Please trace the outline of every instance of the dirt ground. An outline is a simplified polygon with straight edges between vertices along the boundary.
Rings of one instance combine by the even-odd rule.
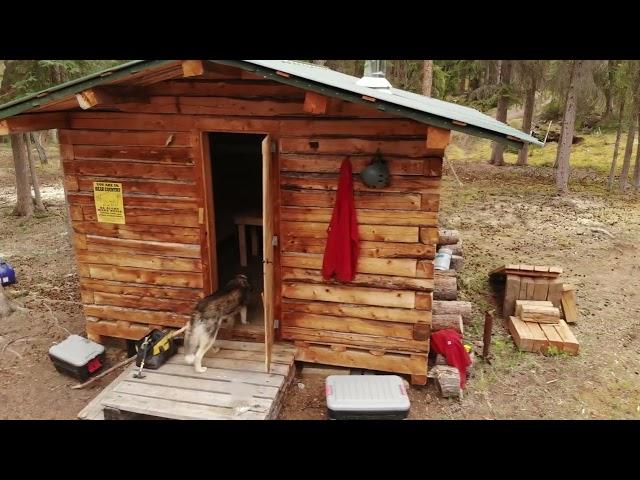
[[[640,419],[640,263],[637,240],[640,234],[640,195],[606,195],[602,177],[583,168],[572,173],[572,194],[562,197],[554,195],[553,169],[546,167],[493,167],[482,163],[457,161],[452,163],[463,185],[459,185],[447,167],[442,196],[441,225],[461,231],[466,265],[460,276],[461,299],[473,301],[476,309],[473,325],[466,329],[466,339],[477,343],[482,337],[481,320],[486,309],[495,308],[496,301],[486,273],[503,263],[557,264],[565,268],[563,278],[576,285],[580,320],[572,329],[581,343],[578,357],[540,355],[518,352],[499,319],[496,323],[492,343],[493,358],[490,365],[477,360],[462,401],[440,399],[433,384],[410,388],[412,419]],[[72,333],[83,334],[83,322],[72,250],[70,246],[61,179],[55,154],[51,165],[41,168],[40,176],[47,212],[27,220],[11,216],[15,193],[10,149],[0,147],[0,256],[11,262],[18,272],[19,284],[7,290],[13,299],[26,308],[0,323],[0,419],[72,419],[108,383],[110,376],[86,390],[69,390],[75,381],[56,372],[47,356],[48,348]],[[280,418],[291,419],[325,419],[324,377],[300,373],[288,395]],[[126,352],[117,348],[107,349],[110,364],[124,358]],[[612,237],[592,229],[606,229]]]

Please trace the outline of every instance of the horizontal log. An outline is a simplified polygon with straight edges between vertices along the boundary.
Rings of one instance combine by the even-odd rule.
[[[0,135],[9,135],[18,133],[54,129],[69,128],[69,115],[65,112],[56,112],[53,113],[25,114],[10,118],[5,119],[0,121]]]
[[[195,129],[195,121],[192,116],[182,115],[163,115],[109,112],[74,112],[70,113],[70,128],[76,130],[140,130],[163,131],[183,131],[188,132]]]
[[[187,165],[147,163],[92,159],[88,160],[77,160],[73,161],[63,162],[64,171],[66,175],[106,177],[116,177],[134,179],[173,180],[195,180],[196,176],[196,171],[193,166]]]
[[[357,209],[356,213],[359,223],[363,224],[393,226],[391,225],[404,226],[435,226],[437,223],[437,212],[430,212],[406,210],[401,212],[395,211]],[[280,212],[282,221],[299,221],[319,223],[326,223],[330,222],[333,208],[296,207],[286,206],[282,206]]]
[[[409,339],[413,339],[413,325],[409,324],[385,322],[351,317],[342,317],[295,312],[284,312],[282,316],[282,325],[288,327],[298,327],[316,330],[332,331],[350,333],[356,333],[372,335],[393,337]]]
[[[280,187],[287,189],[307,189],[325,191],[333,191],[337,190],[339,175],[331,173],[313,173],[285,172],[280,175]],[[375,189],[375,193],[395,193],[422,192],[434,194],[438,194],[440,190],[440,179],[418,176],[407,176],[393,175],[389,186]],[[353,187],[355,192],[372,192],[371,188],[366,186],[360,179],[359,175],[353,175]]]
[[[434,266],[432,260],[419,260],[417,264],[417,268],[416,275],[419,278],[423,278],[434,279]]]
[[[195,149],[188,147],[173,148],[161,147],[139,146],[117,146],[74,145],[71,150],[72,154],[71,159],[75,158],[76,160],[87,159],[94,159],[130,161],[169,164],[190,165],[194,165],[194,155]],[[70,157],[61,157],[66,160]]]
[[[121,267],[90,264],[79,264],[78,269],[80,276],[97,279],[153,285],[160,285],[195,288],[203,288],[203,279],[201,273],[178,272],[163,272],[132,267]]]
[[[160,131],[124,132],[101,131],[91,130],[73,130],[63,129],[59,131],[59,139],[60,143],[79,145],[104,145],[127,146],[146,146],[169,147],[192,147],[195,143],[195,138],[191,133],[183,132]]]
[[[76,258],[78,262],[93,264],[143,268],[149,270],[188,272],[202,272],[202,264],[200,259],[184,258],[175,258],[149,255],[122,253],[123,252],[113,253],[104,250],[99,252],[79,251],[76,252]]]
[[[122,295],[128,295],[140,297],[148,297],[160,299],[169,299],[186,300],[195,304],[202,295],[201,289],[172,287],[166,286],[156,286],[105,280],[80,277],[79,281],[82,291],[89,292],[93,292],[94,296],[99,292]]]
[[[460,235],[457,230],[445,229],[438,229],[438,236],[437,245],[447,245],[456,244],[460,239]]]
[[[408,157],[425,157],[429,155],[423,139],[411,140],[398,140],[351,138],[296,138],[282,137],[280,141],[280,152],[287,154],[313,154],[374,155],[379,149],[383,155],[390,155]]]
[[[282,329],[282,338],[285,339],[334,344],[352,345],[369,348],[377,350],[391,350],[413,352],[429,352],[429,340],[421,341],[410,339],[406,339],[360,334],[328,331],[297,327],[292,327],[284,326]]]
[[[462,316],[463,322],[465,324],[469,324],[472,319],[472,306],[471,302],[463,301],[450,301],[434,300],[433,305],[433,315],[445,315],[458,314]]]
[[[157,209],[174,210],[174,213],[179,215],[181,210],[197,210],[199,203],[196,199],[151,195],[124,195],[123,202],[126,208],[133,207],[152,208]],[[95,201],[93,192],[67,192],[67,200],[70,205],[90,205],[95,208]]]
[[[306,283],[325,284],[335,284],[382,288],[396,290],[433,291],[433,279],[412,278],[408,277],[381,275],[357,274],[351,282],[339,282],[336,280],[325,281],[322,276],[320,270],[316,270],[297,268],[283,267],[281,270],[281,278],[285,281],[293,281]]]
[[[363,257],[359,257],[357,267],[357,273],[368,274],[393,275],[397,276],[412,277],[416,277],[416,260],[412,259],[394,259]],[[282,267],[286,267],[321,270],[323,262],[323,255],[297,254],[289,254],[282,254],[280,258],[280,263]]]
[[[84,248],[90,252],[116,252],[129,253],[143,255],[160,255],[168,257],[182,257],[196,259],[201,259],[200,245],[195,245],[165,242],[145,241],[124,239],[107,237],[92,235],[86,235]]]
[[[455,276],[448,276],[435,274],[435,279],[434,290],[433,294],[435,300],[457,300],[457,281]]]
[[[362,240],[384,242],[414,243],[418,242],[419,231],[417,227],[392,226],[382,225],[368,225],[360,223],[358,226],[359,238]],[[329,223],[294,222],[282,221],[280,224],[280,232],[283,237],[311,238],[326,239]]]
[[[353,317],[391,322],[412,323],[431,323],[431,312],[429,311],[399,308],[371,306],[326,302],[299,301],[284,299],[282,303],[282,311],[287,312],[291,311],[344,317]]]
[[[190,315],[194,310],[196,306],[196,301],[158,298],[146,296],[127,295],[102,292],[91,292],[93,295],[93,303],[97,305],[106,305],[141,309],[173,312],[177,313]]]
[[[335,351],[328,345],[307,344],[297,347],[296,359],[300,361],[357,368],[364,368],[372,370],[414,375],[423,375],[427,368],[427,358],[420,355],[406,355],[390,353],[381,356],[373,355],[365,350],[347,347],[344,351]]]
[[[83,308],[85,315],[101,319],[112,320],[121,320],[133,323],[140,323],[174,327],[181,327],[189,320],[189,316],[170,312],[163,312],[147,310],[101,305],[84,305]]]
[[[338,155],[308,155],[286,154],[279,154],[281,171],[296,172],[323,173],[339,173],[342,162],[346,157]],[[425,164],[431,159],[387,158],[387,165],[392,175],[424,175],[425,169]],[[352,166],[353,173],[359,174],[365,168],[371,164],[371,159],[367,158],[353,157],[349,156]]]
[[[133,194],[154,195],[193,198],[198,198],[201,196],[196,186],[195,181],[189,181],[134,179],[115,177],[108,178],[79,176],[81,177],[74,177],[76,188],[72,189],[83,192],[93,192],[94,187],[93,183],[97,181],[109,181],[121,183],[124,197]],[[71,190],[68,185],[66,190]]]
[[[93,87],[75,94],[76,101],[82,110],[86,110],[97,107],[102,107],[126,103],[148,103],[148,95],[143,87],[127,85],[103,85]]]
[[[433,259],[435,254],[435,246],[416,243],[382,242],[360,241],[359,256],[378,258],[400,258],[423,259]],[[326,239],[283,236],[281,250],[283,252],[299,253],[324,254],[326,243]]]
[[[446,329],[452,329],[463,335],[464,331],[462,316],[459,314],[432,314],[432,322],[431,331],[433,332]]]
[[[143,225],[159,225],[189,227],[198,227],[199,223],[197,211],[183,210],[178,211],[165,209],[152,208],[130,207],[124,206],[125,216],[125,220],[127,224]],[[97,215],[94,206],[83,206],[83,218],[88,221],[93,222],[97,222]]]
[[[148,93],[152,96],[191,96],[214,97],[257,98],[262,97],[303,99],[304,91],[294,87],[270,81],[230,80],[221,80],[219,81],[168,81],[146,86]]]
[[[378,306],[405,308],[414,308],[416,295],[416,292],[410,291],[392,291],[381,289],[371,288],[304,284],[302,283],[282,283],[282,296],[286,298],[302,300],[313,300],[337,303],[345,303]]]
[[[107,320],[103,320],[93,317],[87,317],[87,321],[85,325],[86,330],[89,337],[109,337],[133,340],[140,340],[150,332],[151,328],[147,325],[119,321]]]
[[[357,209],[409,210],[413,210],[438,211],[432,206],[433,202],[431,198],[427,199],[429,203],[425,209],[421,207],[423,198],[420,194],[402,193],[386,193],[364,192],[356,192],[354,195],[354,202]],[[336,191],[304,190],[295,190],[281,189],[280,193],[282,205],[288,206],[309,207],[334,207],[336,199]]]
[[[72,226],[75,233],[134,240],[147,241],[168,242],[186,244],[200,244],[200,229],[175,226],[146,225],[116,224],[110,224],[87,221],[82,221],[84,218],[82,207],[76,206],[79,210],[80,218],[78,219],[77,210],[72,210],[76,212],[72,217],[73,221]],[[199,252],[198,255],[191,258],[199,258]],[[178,256],[192,256],[190,255],[175,255]],[[75,207],[71,206],[70,211]]]

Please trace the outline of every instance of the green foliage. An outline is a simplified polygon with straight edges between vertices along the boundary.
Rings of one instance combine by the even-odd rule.
[[[124,61],[110,60],[14,60],[5,62],[5,75],[10,74],[11,78],[6,79],[9,83],[0,97],[0,102],[4,103],[23,96],[49,88],[55,85],[97,72],[124,63]],[[11,69],[8,69],[9,63],[11,63]]]

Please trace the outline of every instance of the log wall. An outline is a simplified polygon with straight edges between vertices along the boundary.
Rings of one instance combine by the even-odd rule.
[[[422,375],[423,358],[428,351],[434,273],[432,261],[438,237],[437,216],[443,151],[426,148],[426,125],[388,115],[373,108],[331,100],[328,112],[316,116],[303,111],[305,92],[273,81],[221,79],[167,80],[147,87],[150,96],[147,103],[113,105],[71,114],[70,128],[59,132],[67,196],[70,211],[88,333],[93,337],[108,336],[135,339],[157,326],[181,327],[198,299],[217,288],[211,274],[207,216],[211,214],[205,197],[207,153],[203,153],[203,131],[270,133],[276,143],[278,161],[276,228],[280,241],[275,260],[277,285],[276,316],[280,321],[279,336],[298,342],[308,358],[321,356],[324,362],[349,365],[366,354],[381,358],[389,351],[389,370]],[[331,215],[342,159],[350,157],[356,176],[367,165],[378,148],[387,160],[393,176],[389,188],[368,190],[358,178],[354,183],[361,242],[361,257],[356,278],[348,284],[322,281],[320,274],[326,231]],[[97,223],[93,197],[93,181],[122,182],[126,225]]]

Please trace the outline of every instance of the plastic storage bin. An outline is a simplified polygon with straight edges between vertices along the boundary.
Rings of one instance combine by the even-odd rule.
[[[333,419],[404,419],[409,415],[410,403],[403,380],[399,376],[393,375],[333,375],[326,378],[326,397],[329,417]]]
[[[71,376],[81,381],[88,379],[94,373],[100,370],[103,366],[105,362],[105,350],[103,346],[85,338],[77,335],[70,335],[67,339],[60,343],[53,346],[49,349],[49,355],[56,369],[60,372]]]

